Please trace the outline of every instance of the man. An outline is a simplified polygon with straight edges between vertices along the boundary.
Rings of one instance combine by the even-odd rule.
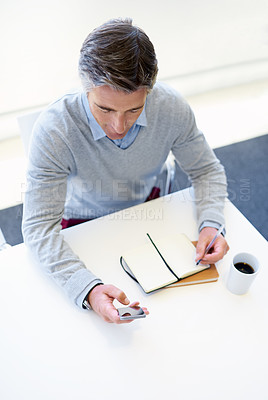
[[[224,220],[222,211],[226,192],[226,182],[224,170],[196,126],[193,114],[187,103],[173,90],[160,83],[155,84],[158,67],[153,45],[142,30],[133,26],[131,20],[113,20],[94,30],[86,39],[82,46],[79,63],[79,71],[84,91],[67,95],[48,107],[39,118],[34,128],[29,158],[28,185],[25,201],[23,228],[25,242],[44,268],[65,291],[72,301],[81,308],[89,306],[108,322],[120,322],[112,300],[117,299],[123,304],[129,304],[126,294],[112,285],[106,285],[86,268],[82,261],[71,250],[60,233],[61,228],[141,203],[148,199],[170,150],[191,179],[195,192],[198,224],[200,233],[197,248],[197,259],[202,258],[204,263],[217,262],[228,250],[228,245],[222,235],[217,239],[210,254],[204,256],[205,249]]]

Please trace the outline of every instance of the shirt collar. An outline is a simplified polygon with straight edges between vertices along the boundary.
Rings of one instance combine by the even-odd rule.
[[[100,139],[106,136],[105,132],[103,130],[99,124],[98,124],[93,115],[90,109],[88,100],[87,96],[85,92],[82,92],[82,101],[87,117],[90,128],[92,132],[93,137],[95,141]],[[146,99],[145,104],[145,105],[142,111],[142,112],[138,118],[135,122],[131,129],[138,125],[141,126],[147,126],[147,121],[145,109],[147,100]]]

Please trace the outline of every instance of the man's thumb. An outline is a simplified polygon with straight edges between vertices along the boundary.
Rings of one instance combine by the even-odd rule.
[[[125,305],[128,305],[130,302],[128,298],[127,297],[124,292],[120,291],[122,292],[118,295],[117,300],[121,303]]]

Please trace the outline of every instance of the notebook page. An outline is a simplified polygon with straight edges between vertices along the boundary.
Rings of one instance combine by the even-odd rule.
[[[154,241],[158,249],[167,263],[177,276],[181,278],[203,270],[209,267],[208,265],[200,265],[196,266],[195,259],[196,255],[196,251],[195,247],[191,242],[185,234],[181,234],[174,235],[168,236],[164,238],[158,238]]]
[[[147,244],[139,247],[126,253],[123,257],[127,264],[130,269],[142,287],[143,287],[144,291],[148,293],[159,288],[177,281],[176,277],[172,274],[165,264],[156,250],[151,243]]]

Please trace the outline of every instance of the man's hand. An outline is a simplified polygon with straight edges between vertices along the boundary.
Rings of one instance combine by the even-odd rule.
[[[126,296],[124,292],[112,285],[98,285],[93,288],[89,294],[88,300],[93,310],[98,314],[107,322],[111,323],[115,323],[119,324],[132,322],[134,320],[129,320],[121,321],[118,314],[117,309],[114,307],[113,302],[116,298],[119,302],[124,305],[129,305],[130,302]],[[139,302],[134,302],[129,306],[135,306],[139,305]],[[143,309],[147,316],[149,313],[147,309],[143,307]]]
[[[196,261],[202,258],[201,264],[211,264],[216,262],[223,258],[228,251],[229,247],[224,237],[221,235],[217,238],[212,247],[209,251],[208,254],[204,255],[206,247],[207,247],[217,232],[217,228],[206,227],[202,229],[199,235],[199,239],[196,248]]]

